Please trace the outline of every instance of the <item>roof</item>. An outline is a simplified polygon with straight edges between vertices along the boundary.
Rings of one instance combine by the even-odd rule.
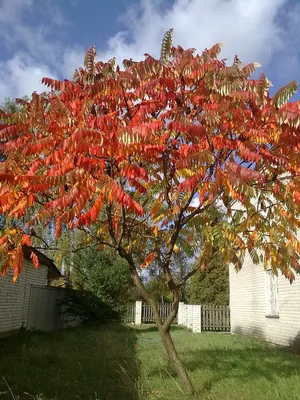
[[[22,248],[24,256],[26,259],[31,260],[30,257],[32,251],[38,258],[40,264],[48,267],[48,274],[47,278],[52,280],[57,279],[58,279],[62,276],[60,272],[52,260],[38,250],[30,246],[23,246]]]

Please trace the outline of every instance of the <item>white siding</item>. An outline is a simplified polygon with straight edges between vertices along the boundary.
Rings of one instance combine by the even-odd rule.
[[[266,295],[266,285],[267,281],[266,272],[262,265],[253,265],[250,256],[247,255],[241,271],[237,273],[231,265],[230,270],[230,295],[231,329],[232,333],[240,333],[251,336],[259,337],[280,345],[300,347],[300,276],[296,276],[296,280],[291,284],[279,271],[278,278],[278,318],[270,318],[266,317],[267,310]]]
[[[9,273],[2,277],[0,275],[0,333],[16,330],[22,327],[26,327],[28,309],[30,290],[31,284],[38,285],[46,285],[47,281],[47,274],[48,268],[42,264],[38,269],[35,269],[31,262],[27,260],[25,260],[22,271],[15,284],[12,282],[13,273],[11,269]]]

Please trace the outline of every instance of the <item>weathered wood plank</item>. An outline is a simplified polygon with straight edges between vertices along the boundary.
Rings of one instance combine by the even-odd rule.
[[[229,306],[211,305],[202,305],[202,331],[222,331],[226,332],[230,331],[230,313]]]

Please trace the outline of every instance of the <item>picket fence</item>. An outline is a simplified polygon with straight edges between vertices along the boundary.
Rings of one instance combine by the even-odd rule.
[[[135,321],[135,314],[136,304],[134,303],[130,304],[129,303],[126,307],[126,311],[124,313],[122,318],[123,322],[130,323],[134,323]]]
[[[152,309],[150,305],[146,304],[142,304],[142,323],[150,323],[155,322],[155,321]],[[163,320],[167,318],[170,313],[172,308],[171,304],[165,303],[167,304],[159,304],[158,307],[159,314],[161,319]],[[177,316],[176,316],[173,322],[173,323],[177,323]]]
[[[201,331],[209,331],[230,332],[230,310],[229,306],[207,305],[201,305],[201,313],[199,313],[199,317],[201,324]],[[155,321],[150,305],[139,302],[128,305],[123,317],[123,321],[129,323],[154,323]],[[182,305],[179,309],[179,313],[183,315],[177,315],[173,323],[177,324],[178,323],[189,327],[189,323],[187,320],[189,317],[189,309],[196,308],[191,305]],[[167,318],[171,310],[172,306],[171,304],[159,304],[158,308],[160,316],[163,320]]]
[[[153,312],[150,305],[142,303],[141,316],[141,322],[144,323],[154,323],[155,321],[153,314]],[[123,321],[126,322],[130,323],[131,322],[135,322],[136,318],[136,304],[134,303],[132,304],[127,305],[125,313],[123,315]],[[171,311],[172,305],[167,303],[165,304],[159,304],[158,307],[159,312],[161,319],[165,320]],[[177,315],[176,317],[173,323],[177,323]]]
[[[217,331],[230,332],[230,311],[229,306],[209,305],[202,305],[201,310],[201,326],[203,331]]]

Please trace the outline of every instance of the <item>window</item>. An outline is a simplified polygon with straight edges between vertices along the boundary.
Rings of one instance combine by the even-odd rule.
[[[278,277],[273,273],[271,269],[270,269],[266,271],[266,317],[270,317],[277,318],[279,317],[278,296]]]

